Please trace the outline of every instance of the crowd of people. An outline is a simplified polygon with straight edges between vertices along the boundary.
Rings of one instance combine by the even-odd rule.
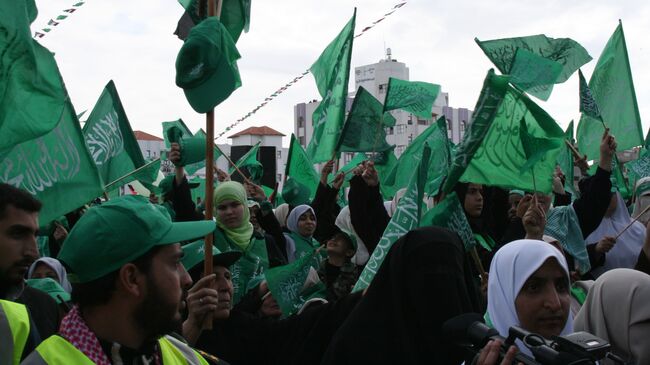
[[[514,326],[548,341],[583,330],[609,343],[612,356],[599,363],[650,364],[650,220],[645,212],[650,178],[637,181],[633,201],[625,201],[610,180],[617,141],[606,132],[602,140],[595,174],[581,177],[574,196],[564,189],[563,173],[556,169],[552,194],[511,190],[467,182],[458,183],[455,189],[475,237],[478,260],[473,259],[456,233],[444,227],[425,226],[406,233],[393,244],[367,289],[353,290],[364,267],[376,249],[404,191],[387,198],[381,195],[380,179],[372,161],[363,162],[352,172],[345,206],[339,196],[347,175],[335,171],[334,160],[323,165],[318,187],[308,187],[289,177],[281,193],[285,203],[278,205],[248,178],[241,184],[220,170],[213,198],[214,221],[204,219],[204,204],[195,204],[181,158],[181,146],[173,143],[168,158],[176,165],[174,174],[164,180],[161,197],[129,195],[93,203],[53,222],[38,222],[41,203],[28,193],[6,184],[0,184],[0,364],[425,364],[510,364],[535,357],[535,351],[522,341],[489,340],[467,346],[445,331],[445,323],[466,313],[479,313],[487,326],[506,339]],[[205,236],[213,235],[212,267],[205,268]],[[426,205],[435,205],[442,197],[426,197]],[[337,176],[328,184],[329,174]]]

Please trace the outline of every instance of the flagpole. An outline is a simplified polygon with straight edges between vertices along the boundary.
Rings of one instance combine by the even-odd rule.
[[[107,189],[106,188],[115,184],[119,182],[125,178],[138,172],[148,167],[157,162],[162,158],[159,157],[142,166],[128,173],[108,184],[104,186],[105,191]]]
[[[214,108],[206,113],[206,166],[205,219],[212,221],[213,217],[214,170]],[[204,276],[212,274],[213,270],[213,234],[211,233],[205,237],[204,258]],[[220,16],[222,0],[208,0],[208,16]],[[209,168],[210,173],[207,172]],[[211,325],[211,320],[209,324]]]
[[[252,184],[251,180],[243,174],[243,173],[238,167],[231,159],[228,155],[224,154],[223,155],[227,160],[235,169],[245,180],[247,183]]]

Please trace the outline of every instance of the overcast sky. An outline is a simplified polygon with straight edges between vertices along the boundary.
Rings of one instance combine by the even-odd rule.
[[[393,58],[408,64],[411,80],[437,83],[448,93],[451,106],[473,108],[486,73],[492,65],[474,42],[474,37],[484,40],[538,34],[542,33],[554,38],[569,37],[581,43],[594,59],[582,68],[588,79],[605,44],[615,29],[619,18],[623,23],[639,106],[645,132],[650,124],[650,70],[650,51],[647,46],[650,29],[650,4],[645,1],[569,1],[487,0],[477,1],[455,0],[447,1],[415,0],[405,5],[354,42],[352,67],[375,63],[384,57],[384,47],[392,48]],[[174,0],[89,0],[39,41],[53,51],[77,112],[92,108],[106,83],[113,78],[133,128],[162,136],[161,122],[181,118],[194,131],[205,126],[205,117],[194,112],[175,83],[175,59],[182,42],[172,34],[184,9]],[[310,67],[327,44],[335,37],[357,8],[357,33],[387,12],[401,0],[335,0],[325,1],[303,0],[253,0],[250,32],[242,35],[237,45],[242,58],[238,63],[243,84],[231,97],[215,109],[216,133],[249,112],[268,95]],[[220,139],[219,143],[229,142],[226,137],[237,131],[253,126],[267,125],[288,135],[293,131],[293,105],[319,97],[313,77],[308,75]],[[578,73],[563,84],[556,85],[548,102],[536,101],[564,128],[572,118],[578,120]],[[78,0],[36,0],[40,15],[32,26],[33,31],[45,27],[49,19],[61,14]],[[350,91],[355,87],[351,74]]]

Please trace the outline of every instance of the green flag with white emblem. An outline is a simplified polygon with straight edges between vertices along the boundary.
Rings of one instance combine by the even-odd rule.
[[[92,158],[97,166],[103,181],[107,185],[119,179],[145,164],[142,154],[118,95],[113,81],[111,79],[105,87],[83,128],[84,137]],[[122,182],[127,183],[135,179],[131,178]]]
[[[336,38],[330,43],[310,69],[315,78],[319,93],[323,99],[312,115],[313,125],[313,134],[307,149],[307,153],[313,163],[325,162],[333,158],[337,142],[341,132],[345,116],[345,112],[349,74],[350,63],[352,52],[356,13],[356,8],[353,16]]]
[[[432,119],[431,110],[434,103],[440,92],[440,85],[423,82],[402,80],[390,77],[388,83],[384,105],[384,111],[388,111],[397,109],[401,109],[411,113],[423,119]]]

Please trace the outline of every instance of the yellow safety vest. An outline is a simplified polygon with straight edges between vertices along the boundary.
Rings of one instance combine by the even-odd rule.
[[[23,304],[2,300],[0,300],[0,364],[19,364],[26,343],[30,332],[30,323],[27,309]]]
[[[23,361],[22,365],[57,365],[61,364],[90,365],[94,364],[89,358],[76,348],[67,340],[57,335],[53,335],[39,345],[35,351]],[[166,336],[158,340],[162,357],[162,361],[164,365],[209,365],[209,363],[188,345],[177,339],[170,336]]]

